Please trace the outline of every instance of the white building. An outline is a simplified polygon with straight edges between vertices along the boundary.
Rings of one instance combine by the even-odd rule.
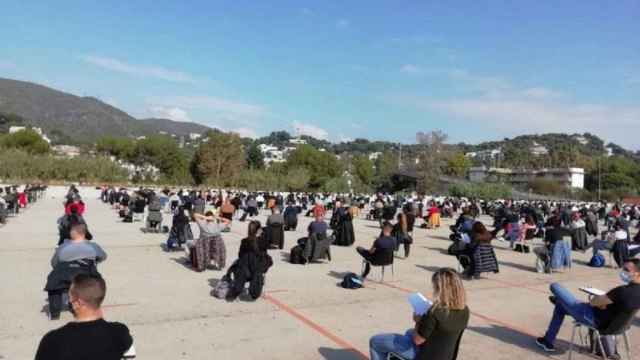
[[[491,149],[487,150],[482,150],[475,152],[469,152],[465,154],[466,157],[475,159],[484,160],[492,160],[497,158],[502,154],[501,149]]]
[[[544,179],[558,182],[569,188],[584,188],[584,178],[585,172],[583,168],[556,168],[533,170],[523,170],[503,168],[488,168],[483,166],[481,167],[472,167],[469,171],[469,180],[473,182],[502,182],[517,186],[520,185],[526,185],[530,182],[536,179]]]
[[[194,141],[199,139],[203,136],[201,134],[195,133],[190,133],[189,135],[189,139]]]
[[[52,150],[58,155],[72,158],[80,155],[80,148],[76,146],[66,145],[57,145],[52,147]]]
[[[577,135],[573,137],[575,138],[574,139],[582,145],[587,145],[589,142],[589,140],[583,136],[581,135]]]
[[[546,155],[549,153],[548,149],[544,146],[541,145],[534,141],[533,146],[530,147],[530,153],[535,156]]]
[[[293,138],[289,140],[289,143],[296,145],[306,145],[307,143],[307,141],[303,139],[298,137],[299,138]]]
[[[378,159],[382,154],[382,152],[372,152],[374,153],[370,153],[368,157],[369,157],[369,160],[374,161]]]

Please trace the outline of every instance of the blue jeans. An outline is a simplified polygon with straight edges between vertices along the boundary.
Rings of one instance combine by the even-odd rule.
[[[554,269],[558,269],[564,267],[571,267],[571,245],[570,241],[564,240],[559,240],[554,243],[552,248],[551,259],[551,267]]]
[[[406,331],[404,335],[396,334],[379,334],[370,338],[369,347],[370,345],[370,360],[385,360],[388,353],[393,352],[401,356],[406,359],[414,359],[417,353],[416,347],[413,341],[414,330],[412,329]]]
[[[583,324],[594,327],[596,326],[593,309],[590,304],[578,301],[568,290],[558,283],[553,283],[550,287],[551,291],[556,298],[556,303],[553,315],[547,331],[543,337],[550,343],[553,344],[562,325],[564,319],[567,314],[577,321]]]

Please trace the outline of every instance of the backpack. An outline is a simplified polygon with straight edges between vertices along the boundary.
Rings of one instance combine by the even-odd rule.
[[[590,260],[588,265],[591,267],[596,267],[596,268],[605,266],[605,259],[603,255],[599,253],[596,253]]]
[[[293,264],[304,264],[307,262],[306,261],[303,255],[303,250],[302,246],[298,245],[296,245],[291,249],[290,254],[290,263]]]
[[[340,285],[344,288],[347,289],[358,289],[363,287],[363,281],[357,274],[349,272],[344,276],[343,280]]]
[[[213,290],[213,296],[219,299],[225,299],[229,291],[230,287],[230,279],[228,275],[225,275],[217,282]]]

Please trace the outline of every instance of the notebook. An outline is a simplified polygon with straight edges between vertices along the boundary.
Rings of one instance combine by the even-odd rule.
[[[417,315],[423,315],[427,313],[433,304],[432,302],[425,297],[420,293],[412,293],[408,298],[408,300],[413,309],[413,312]]]
[[[597,296],[606,295],[606,292],[602,290],[596,288],[588,287],[581,287],[583,288],[579,288],[579,290],[591,295]]]

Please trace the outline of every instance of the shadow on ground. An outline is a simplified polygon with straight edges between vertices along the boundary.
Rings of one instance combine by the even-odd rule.
[[[326,360],[361,360],[364,358],[360,354],[353,350],[347,349],[337,349],[322,347],[317,350],[322,356]]]
[[[421,269],[431,272],[435,273],[437,271],[443,267],[435,266],[429,266],[417,264],[415,266]]]
[[[535,338],[527,334],[501,326],[495,325],[490,325],[487,327],[476,327],[472,326],[467,328],[467,331],[473,332],[478,334],[496,339],[508,345],[518,347],[522,349],[533,351],[542,354],[548,354],[538,347],[535,342]],[[569,343],[565,341],[557,339],[555,344],[556,346],[556,350],[555,355],[564,354],[569,347]],[[463,338],[461,346],[464,346],[464,336]]]
[[[423,248],[434,251],[438,252],[444,255],[449,255],[447,249],[445,249],[433,247],[422,246],[422,248]]]

